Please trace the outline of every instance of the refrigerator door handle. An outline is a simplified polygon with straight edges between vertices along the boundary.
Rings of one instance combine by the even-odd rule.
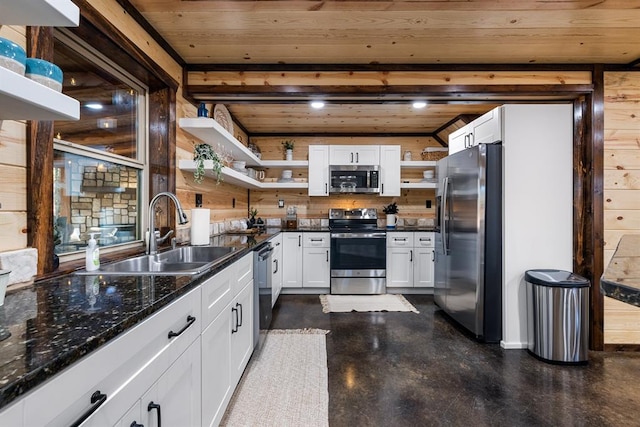
[[[448,176],[443,179],[443,189],[441,209],[442,209],[441,214],[442,222],[441,226],[442,232],[442,237],[443,253],[445,256],[448,255],[448,249],[447,245],[448,235],[447,237],[448,229],[448,218],[446,214],[447,213],[448,205],[447,207],[449,184],[449,178]]]

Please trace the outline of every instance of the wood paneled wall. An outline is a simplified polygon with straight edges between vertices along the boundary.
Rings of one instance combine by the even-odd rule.
[[[605,268],[612,256],[622,235],[640,233],[640,72],[606,72],[605,77],[605,118],[604,189],[604,206]],[[604,326],[605,344],[640,344],[640,309],[611,299],[605,298]]]

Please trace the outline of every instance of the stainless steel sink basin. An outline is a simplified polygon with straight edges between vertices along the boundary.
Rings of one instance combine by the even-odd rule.
[[[84,275],[94,274],[115,275],[193,275],[201,273],[232,255],[237,248],[233,247],[203,246],[184,246],[153,255],[144,255],[108,264],[102,265],[99,270],[90,272],[81,271],[76,274]]]

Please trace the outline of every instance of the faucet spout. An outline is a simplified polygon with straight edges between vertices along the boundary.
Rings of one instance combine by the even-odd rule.
[[[156,240],[154,231],[155,227],[155,206],[158,200],[163,196],[165,196],[172,200],[176,207],[178,220],[178,223],[182,225],[188,223],[188,219],[177,197],[173,193],[167,192],[161,192],[154,196],[151,201],[149,207],[149,219],[148,223],[150,232],[149,233],[148,254],[153,255],[157,253],[157,249],[158,241]],[[169,236],[169,233],[165,238]]]

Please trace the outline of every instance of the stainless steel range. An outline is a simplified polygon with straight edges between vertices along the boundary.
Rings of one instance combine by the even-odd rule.
[[[386,294],[386,232],[379,230],[377,226],[377,209],[364,209],[329,209],[329,224],[331,232],[331,257],[330,261],[331,275],[331,294]]]

